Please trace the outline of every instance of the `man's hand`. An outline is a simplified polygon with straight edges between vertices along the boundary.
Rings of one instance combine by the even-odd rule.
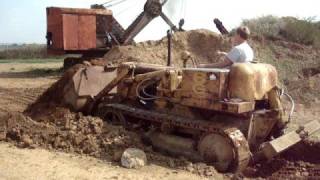
[[[219,51],[215,52],[219,55],[223,55],[226,56],[228,54],[225,52],[217,50]]]
[[[227,57],[225,60],[220,62],[209,64],[200,64],[196,67],[201,68],[225,68],[232,65],[233,64],[232,61],[230,61]]]

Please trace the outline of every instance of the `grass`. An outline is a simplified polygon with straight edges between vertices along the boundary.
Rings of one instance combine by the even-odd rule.
[[[320,22],[315,21],[314,17],[309,18],[305,18],[285,17],[279,18],[281,17],[271,16],[269,15],[251,19],[247,19],[243,20],[242,25],[248,26],[251,31],[253,35],[273,39],[282,39],[288,41],[302,44],[307,45],[311,45],[320,48]]]
[[[63,59],[60,59],[51,58],[47,59],[0,59],[0,64],[17,63],[39,64],[52,63],[58,63],[63,62]]]
[[[25,72],[24,73],[26,74],[38,76],[43,76],[41,75],[47,76],[58,75],[62,73],[63,72],[63,68],[33,68]]]

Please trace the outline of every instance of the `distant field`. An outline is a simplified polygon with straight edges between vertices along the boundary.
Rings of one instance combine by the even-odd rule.
[[[60,73],[63,66],[63,59],[2,59],[4,60],[0,60],[0,75],[4,73],[6,74],[9,73],[18,73],[22,72],[26,75],[34,75],[38,76],[47,75],[56,75]],[[2,77],[4,76],[0,76],[0,78]]]
[[[37,63],[35,64],[50,63],[62,63],[63,61],[63,59],[57,59],[51,58],[53,59],[0,59],[0,64],[15,63],[28,63],[33,64]]]

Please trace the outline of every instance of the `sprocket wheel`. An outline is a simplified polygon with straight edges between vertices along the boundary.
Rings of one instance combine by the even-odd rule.
[[[249,145],[241,131],[235,128],[231,128],[220,132],[212,133],[205,135],[199,142],[198,146],[198,150],[203,159],[208,163],[213,165],[218,171],[223,172],[231,171],[234,172],[240,172],[244,170],[247,166],[249,162],[251,154],[249,149]]]

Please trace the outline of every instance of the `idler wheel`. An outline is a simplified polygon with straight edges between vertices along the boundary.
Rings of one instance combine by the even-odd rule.
[[[221,172],[225,172],[229,171],[236,172],[243,171],[247,166],[250,159],[250,152],[249,148],[248,143],[245,138],[241,131],[234,128],[220,132],[212,133],[204,136],[199,142],[198,146],[198,150],[203,159],[209,164],[212,164],[217,170]]]

